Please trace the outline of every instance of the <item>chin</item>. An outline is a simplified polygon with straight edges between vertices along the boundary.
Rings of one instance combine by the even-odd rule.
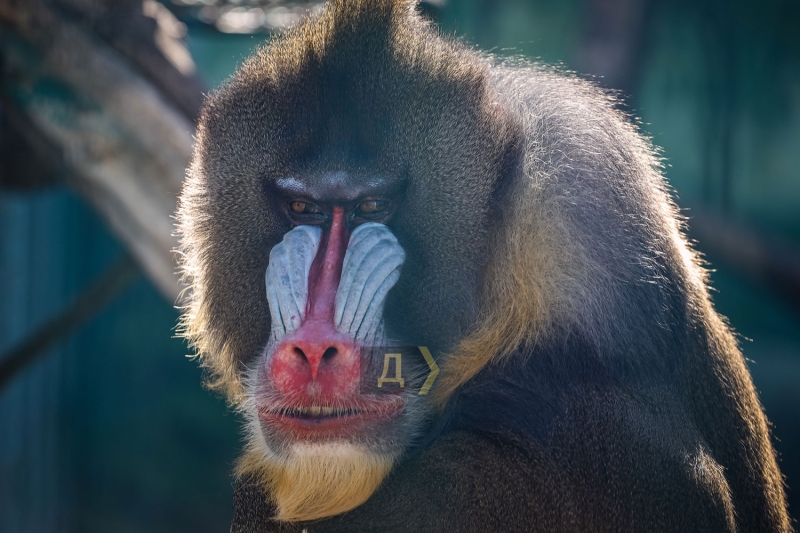
[[[252,438],[246,454],[241,458],[237,467],[237,474],[260,482],[275,509],[275,519],[282,521],[304,521],[322,518],[346,512],[364,503],[377,489],[403,452],[405,444],[389,438],[380,432],[397,424],[406,425],[408,418],[400,414],[383,421],[329,420],[313,421],[301,416],[274,421],[256,413],[257,438]],[[358,418],[352,415],[344,418]]]
[[[273,387],[264,379],[263,368],[251,370],[243,412],[248,424],[250,437],[246,452],[237,464],[237,475],[256,481],[261,485],[275,510],[274,519],[289,522],[315,520],[349,511],[365,502],[378,488],[397,461],[414,442],[419,429],[425,426],[430,414],[424,402],[416,394],[361,394],[357,392],[342,396],[312,388],[301,394],[284,394]]]

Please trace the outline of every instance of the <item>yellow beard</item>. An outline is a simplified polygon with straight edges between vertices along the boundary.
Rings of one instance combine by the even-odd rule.
[[[255,451],[248,452],[241,458],[237,467],[237,476],[252,475],[259,481],[270,496],[277,510],[276,519],[282,521],[307,521],[331,516],[348,511],[364,503],[380,485],[394,463],[395,457],[376,454],[347,443],[336,443],[327,445],[299,444],[294,446],[287,459],[271,458]]]

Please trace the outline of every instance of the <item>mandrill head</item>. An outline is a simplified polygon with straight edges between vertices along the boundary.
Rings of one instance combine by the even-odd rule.
[[[488,64],[483,58],[439,37],[415,14],[413,1],[332,1],[326,11],[274,40],[244,64],[236,75],[206,101],[199,126],[195,153],[181,197],[178,216],[184,272],[191,288],[183,326],[210,374],[212,385],[224,391],[247,419],[249,445],[238,467],[239,474],[261,482],[281,521],[308,520],[338,514],[360,505],[373,493],[401,455],[425,429],[431,413],[436,364],[473,330],[483,310],[485,272],[489,269],[502,214],[498,209],[508,195],[503,179],[519,161],[519,128],[501,108],[487,81]],[[467,365],[448,385],[449,392],[480,368]]]

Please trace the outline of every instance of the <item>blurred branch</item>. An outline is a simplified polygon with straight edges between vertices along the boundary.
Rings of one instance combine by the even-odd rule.
[[[644,38],[652,2],[648,0],[588,0],[585,5],[583,31],[577,54],[577,67],[580,72],[600,76],[599,82],[605,87],[621,91],[624,95],[629,96],[636,93],[644,46]]]
[[[194,61],[181,39],[185,36],[187,30],[185,24],[176,19],[164,5],[155,0],[49,0],[54,4],[58,5],[63,15],[77,21],[89,33],[101,39],[135,67],[138,73],[152,83],[166,99],[187,117],[193,120],[197,117],[204,98],[203,93],[206,88],[197,75]]]
[[[764,236],[753,230],[742,226],[727,218],[704,213],[693,213],[689,221],[690,235],[699,242],[699,248],[714,258],[724,262],[752,280],[773,290],[796,309],[800,311],[800,251],[787,243]]]
[[[158,44],[159,20],[169,18],[170,13],[156,12],[155,18],[144,15],[148,2],[99,0],[0,0],[0,67],[0,95],[12,114],[24,117],[26,123],[57,150],[56,158],[68,166],[67,181],[85,195],[111,226],[165,297],[174,302],[180,291],[172,249],[176,246],[171,218],[191,152],[194,116],[202,96],[201,86],[191,73],[181,71]]]
[[[72,331],[86,322],[116,297],[138,277],[140,270],[131,257],[127,255],[112,267],[96,282],[81,294],[72,305],[31,333],[15,348],[0,356],[0,390],[22,369]]]
[[[26,190],[42,188],[61,182],[65,176],[63,163],[59,151],[31,122],[27,116],[12,106],[0,94],[0,186],[13,189]]]
[[[324,0],[172,0],[171,6],[184,20],[188,17],[213,26],[219,31],[226,33],[248,34],[266,32],[280,32],[298,23],[311,13],[322,11],[325,4]]]

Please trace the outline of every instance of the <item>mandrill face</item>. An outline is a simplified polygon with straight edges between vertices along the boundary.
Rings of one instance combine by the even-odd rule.
[[[407,254],[385,222],[390,220],[399,197],[385,192],[386,180],[371,180],[367,187],[354,181],[346,172],[335,172],[304,182],[296,178],[275,180],[272,194],[293,226],[271,250],[264,278],[271,320],[269,339],[261,355],[250,368],[246,389],[245,413],[251,425],[251,452],[284,517],[292,516],[291,502],[326,502],[331,498],[317,492],[351,493],[358,487],[371,493],[422,425],[427,412],[419,397],[430,370],[421,357],[402,344],[404,324],[385,320],[387,298],[400,278]],[[297,490],[309,493],[298,498]]]
[[[399,394],[363,394],[362,366],[362,356],[380,352],[379,347],[387,345],[383,315],[386,296],[398,280],[405,253],[386,226],[375,223],[362,224],[349,233],[342,208],[336,207],[328,228],[301,225],[291,230],[271,251],[266,283],[272,321],[271,335],[266,356],[257,368],[256,382],[264,385],[255,394],[260,424],[271,449],[279,449],[284,442],[308,441],[320,443],[357,437],[362,443],[365,435],[386,433],[383,427],[402,415],[404,400]]]

